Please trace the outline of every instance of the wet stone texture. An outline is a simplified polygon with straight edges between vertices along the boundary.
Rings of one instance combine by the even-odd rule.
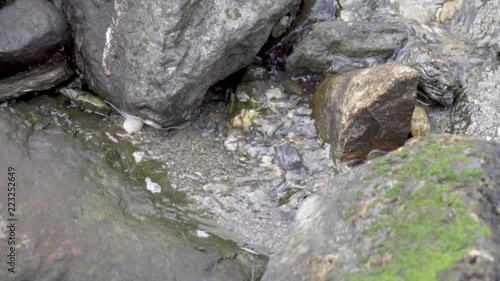
[[[319,86],[314,95],[313,108],[316,122],[321,137],[331,144],[332,158],[337,162],[362,161],[373,150],[390,151],[402,146],[406,140],[410,129],[410,123],[415,105],[416,93],[419,74],[412,68],[396,63],[389,63],[384,65],[361,70],[357,70],[334,76],[327,76]]]
[[[307,31],[305,32],[294,46],[293,51],[287,61],[287,68],[290,73],[294,75],[300,75],[314,73],[335,73],[382,64],[395,55],[397,50],[401,48],[407,37],[404,25],[396,23],[347,23],[340,21],[329,21],[315,24]]]
[[[118,1],[98,0],[90,1],[71,0],[62,2],[62,7],[72,27],[75,40],[76,63],[93,92],[110,101],[123,111],[162,126],[178,124],[189,118],[202,101],[205,93],[211,85],[249,64],[270,35],[272,29],[279,20],[294,9],[301,2],[297,0],[262,0],[258,1],[236,0],[227,1],[153,0]]]
[[[185,129],[168,133],[147,128],[140,134],[133,137],[132,141],[155,158],[166,164],[169,178],[174,188],[187,193],[189,198],[196,202],[198,209],[216,220],[210,231],[232,239],[244,246],[265,254],[273,252],[286,235],[290,223],[294,217],[296,209],[302,200],[319,187],[333,174],[328,145],[323,146],[317,137],[309,106],[310,96],[296,94],[289,90],[291,81],[282,75],[276,75],[266,82],[262,81],[245,83],[262,113],[253,119],[250,127],[247,130],[228,128],[228,121],[231,115],[227,113],[225,103],[216,101],[217,97],[207,103],[193,123]],[[279,99],[274,94],[266,95],[269,89],[278,89],[282,94]]]
[[[109,119],[93,115],[71,106],[63,97],[54,98],[43,96],[27,103],[17,102],[14,110],[4,106],[0,108],[1,170],[6,171],[8,166],[15,167],[17,176],[16,213],[19,225],[16,231],[17,262],[15,275],[9,275],[5,269],[0,272],[0,280],[215,280],[246,280],[261,275],[267,259],[244,250],[234,243],[207,232],[204,225],[209,219],[191,208],[189,200],[181,193],[171,188],[162,164],[137,150],[130,142],[113,127]],[[7,235],[5,211],[6,205],[0,205],[0,243],[0,255],[7,256],[6,241]],[[5,190],[1,189],[0,198],[6,198]]]
[[[449,135],[437,135],[412,141],[404,147],[334,178],[315,194],[307,198],[299,209],[289,238],[285,239],[280,249],[272,256],[262,281],[332,280],[498,280],[500,273],[499,209],[498,204],[500,185],[499,170],[500,144],[482,140]]]

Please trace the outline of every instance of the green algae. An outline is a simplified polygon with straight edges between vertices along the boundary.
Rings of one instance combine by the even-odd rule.
[[[242,17],[242,15],[238,8],[234,8],[232,9],[226,8],[225,11],[227,18],[231,19],[232,20],[237,20]]]
[[[438,273],[453,268],[456,264],[472,247],[477,238],[491,235],[490,229],[470,216],[475,210],[463,201],[464,191],[468,184],[479,181],[482,171],[471,166],[469,158],[463,154],[473,148],[465,142],[439,143],[431,139],[424,147],[418,150],[408,146],[398,153],[394,153],[374,163],[373,170],[377,173],[393,173],[393,177],[398,180],[398,184],[385,191],[384,198],[398,196],[399,201],[383,208],[379,219],[372,223],[363,234],[375,237],[383,231],[389,231],[389,236],[378,246],[372,239],[372,255],[390,255],[391,259],[386,265],[372,266],[371,270],[353,273],[346,276],[346,280],[437,280]],[[364,256],[359,259],[360,264],[367,264],[370,257]],[[419,182],[423,182],[423,186],[415,188]]]

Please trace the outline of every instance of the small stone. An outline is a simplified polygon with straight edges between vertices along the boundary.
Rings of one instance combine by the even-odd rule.
[[[263,167],[270,167],[272,164],[273,157],[271,156],[265,155],[261,158],[261,162],[260,166]]]
[[[142,128],[144,123],[143,122],[141,119],[133,117],[129,117],[127,118],[126,118],[123,124],[123,127],[125,131],[129,134],[131,134],[138,133]]]
[[[301,158],[297,149],[293,147],[289,146],[279,146],[275,148],[275,155],[276,163],[282,168],[286,170],[291,170],[301,168],[302,166]]]
[[[410,131],[413,137],[420,137],[428,135],[431,125],[430,127],[430,122],[428,118],[426,110],[423,107],[416,105],[412,116],[411,127]]]
[[[274,99],[278,99],[283,98],[283,93],[277,88],[271,88],[273,89],[268,89],[265,94],[269,100]]]

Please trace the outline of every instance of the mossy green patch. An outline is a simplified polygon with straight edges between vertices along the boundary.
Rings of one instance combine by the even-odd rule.
[[[394,153],[376,162],[373,166],[374,173],[385,173],[390,170],[398,184],[385,192],[386,197],[399,196],[398,201],[385,207],[392,209],[383,211],[379,219],[370,225],[364,234],[375,237],[383,231],[389,230],[389,234],[385,241],[378,245],[372,244],[373,255],[390,255],[391,259],[387,263],[369,270],[348,274],[346,280],[437,280],[438,273],[451,268],[470,250],[473,244],[479,236],[490,236],[490,229],[470,216],[475,210],[463,201],[464,187],[480,180],[481,170],[471,167],[469,158],[463,154],[471,148],[467,143],[429,140],[419,149],[413,146],[404,148],[400,153]]]
[[[237,20],[242,17],[242,15],[238,8],[234,8],[232,9],[226,8],[225,11],[227,18],[231,19],[232,20]]]

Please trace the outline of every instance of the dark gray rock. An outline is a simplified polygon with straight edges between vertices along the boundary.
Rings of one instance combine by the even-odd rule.
[[[410,124],[415,104],[418,79],[418,72],[409,67],[395,62],[360,70],[354,70],[343,74],[327,76],[318,87],[314,95],[312,107],[317,129],[320,137],[331,145],[332,157],[335,162],[356,161],[364,160],[371,150],[391,151],[403,145],[407,138],[410,128]]]
[[[70,30],[66,21],[62,13],[55,8],[51,3],[45,0],[17,0],[13,3],[5,7],[0,10],[0,77],[13,73],[15,70],[44,61],[57,51],[70,36]]]
[[[340,280],[466,280],[473,276],[475,280],[498,280],[500,276],[500,234],[498,204],[500,197],[500,144],[491,142],[448,135],[429,137],[406,145],[404,149],[396,151],[373,162],[353,169],[322,186],[315,195],[309,196],[299,208],[289,239],[285,239],[280,249],[271,258],[262,281]]]
[[[428,97],[444,106],[451,106],[454,101],[454,97],[457,95],[461,85],[458,72],[448,57],[444,56],[438,45],[425,45],[414,48],[403,58],[402,63],[403,63],[414,68],[420,72],[420,77],[419,86]]]
[[[2,80],[0,80],[0,101],[13,98],[16,98],[28,92],[41,91],[48,90],[72,78],[75,74],[74,70],[65,62],[60,62],[56,63],[52,63],[37,67],[27,71],[19,73],[15,75]]]
[[[309,73],[334,73],[372,66],[384,63],[390,58],[395,55],[395,52],[402,47],[407,37],[403,24],[393,23],[384,23],[362,22],[348,23],[340,21],[324,22],[314,24],[310,30],[304,33],[298,41],[287,61],[287,68],[292,74],[297,75]]]
[[[278,166],[286,170],[290,170],[297,169],[302,167],[302,163],[301,158],[297,149],[291,146],[287,145],[283,145],[275,147],[275,159]]]
[[[74,32],[76,52],[76,62],[90,88],[99,95],[109,100],[123,111],[164,126],[180,122],[189,117],[193,109],[201,103],[202,98],[209,86],[250,63],[268,37],[274,25],[285,15],[298,4],[299,0],[233,1],[197,1],[179,0],[175,1],[145,0],[129,2],[118,0],[112,2],[104,0],[90,1],[71,0],[62,3]]]
[[[15,274],[9,274],[5,260],[7,248],[2,246],[3,266],[4,270],[0,271],[0,280],[41,280],[45,281],[62,280],[250,280],[252,276],[259,277],[266,262],[265,257],[252,255],[240,249],[235,243],[201,231],[198,222],[189,217],[196,214],[189,210],[188,203],[182,194],[170,187],[164,170],[157,161],[144,159],[138,163],[131,154],[136,150],[127,140],[111,138],[116,133],[95,115],[89,115],[78,110],[59,106],[55,108],[49,104],[60,104],[52,99],[51,103],[42,103],[35,111],[32,104],[16,103],[16,111],[4,107],[0,108],[0,168],[5,172],[0,178],[2,186],[6,186],[8,166],[15,168],[16,188],[16,210],[15,251],[16,255]],[[1,188],[0,193],[1,202],[0,227],[0,243],[5,246],[10,233],[7,227],[7,188]],[[151,186],[162,188],[154,194],[148,190]],[[71,120],[64,121],[65,112],[71,112]],[[100,133],[88,133],[96,128],[102,128]],[[51,100],[46,96],[41,96],[41,100]],[[25,115],[29,122],[18,116]],[[58,125],[60,118],[65,126]]]

